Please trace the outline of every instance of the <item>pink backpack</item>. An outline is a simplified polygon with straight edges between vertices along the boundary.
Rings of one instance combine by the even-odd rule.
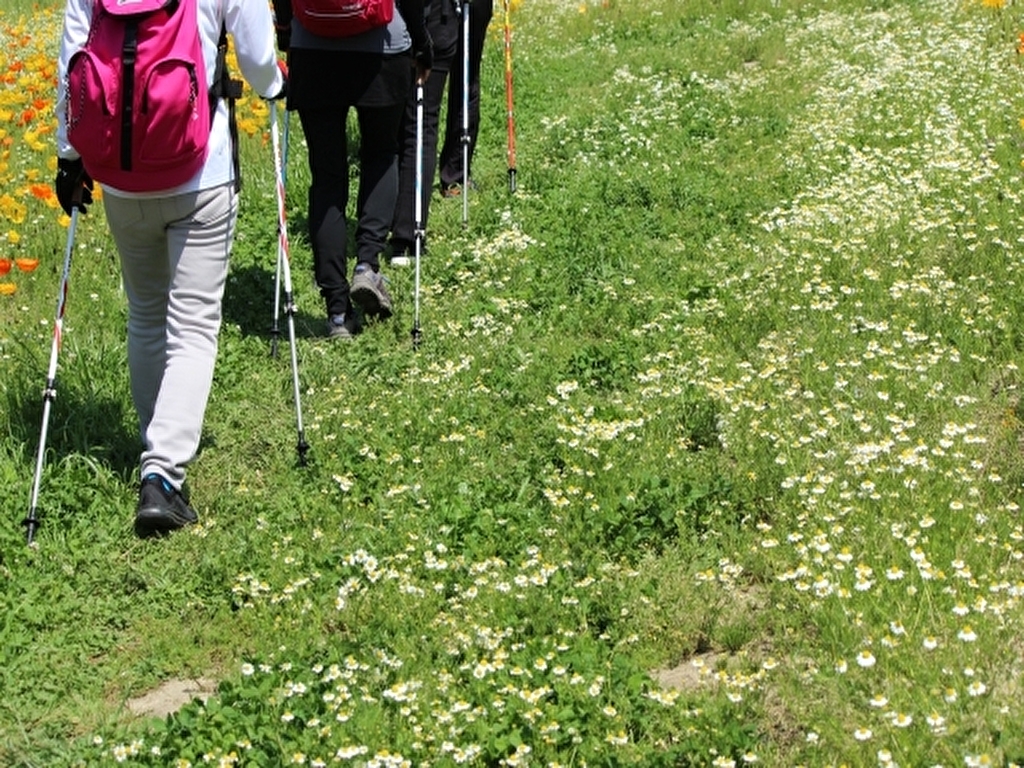
[[[189,181],[204,165],[212,117],[202,45],[198,27],[196,0],[95,0],[89,37],[84,47],[73,55],[68,66],[67,122],[69,142],[81,155],[85,169],[93,179],[122,190],[134,192],[166,190]]]
[[[387,25],[394,17],[394,0],[292,0],[293,13],[303,27],[313,34],[326,37],[345,37],[362,33],[374,28]]]

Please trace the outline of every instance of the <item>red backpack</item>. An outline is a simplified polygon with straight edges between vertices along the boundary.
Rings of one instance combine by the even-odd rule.
[[[394,0],[292,0],[293,13],[303,27],[315,35],[327,37],[345,37],[355,35],[390,23],[394,14]]]
[[[196,0],[95,0],[89,36],[85,46],[73,55],[68,66],[67,122],[69,142],[81,155],[86,172],[96,180],[122,190],[134,192],[166,190],[189,181],[205,163],[212,118],[210,98],[197,17]]]

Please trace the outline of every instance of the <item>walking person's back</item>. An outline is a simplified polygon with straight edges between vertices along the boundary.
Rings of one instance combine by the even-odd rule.
[[[198,520],[185,489],[185,469],[196,455],[214,370],[222,312],[222,299],[238,211],[238,171],[225,81],[220,80],[227,33],[232,36],[239,69],[256,92],[266,99],[284,95],[286,80],[276,61],[271,14],[266,4],[247,0],[185,0],[162,13],[168,18],[141,21],[125,40],[137,40],[137,61],[152,54],[144,46],[161,32],[160,23],[181,21],[184,37],[199,35],[201,61],[188,62],[177,95],[195,110],[195,120],[206,120],[196,145],[173,150],[163,172],[138,167],[144,160],[162,152],[176,132],[163,135],[153,125],[132,125],[149,104],[149,81],[137,80],[134,89],[126,87],[122,142],[110,164],[96,157],[89,121],[96,120],[80,101],[82,87],[103,85],[89,78],[102,77],[102,65],[82,74],[78,68],[88,56],[103,57],[103,51],[93,51],[92,22],[112,23],[105,5],[114,0],[67,0],[58,65],[57,128],[58,173],[55,183],[58,199],[67,214],[76,206],[83,215],[92,201],[93,174],[102,185],[105,216],[117,247],[128,306],[128,362],[132,394],[143,444],[140,465],[141,482],[134,526],[140,537],[164,533]],[[210,92],[209,106],[195,95]],[[175,161],[187,171],[176,174]],[[132,10],[146,9],[140,2]]]
[[[423,0],[397,0],[392,21],[357,35],[341,37],[316,34],[303,25],[290,0],[273,0],[280,48],[288,51],[290,83],[287,107],[298,112],[306,140],[311,177],[308,218],[316,280],[326,308],[328,334],[334,338],[350,338],[362,329],[362,317],[389,318],[393,304],[380,271],[380,255],[384,251],[397,195],[397,141],[398,127],[412,81],[413,67],[423,79],[431,68],[432,48],[425,24]],[[356,203],[355,262],[351,283],[348,279],[348,234],[346,214],[350,194],[349,183],[347,118],[351,108],[356,111],[359,129],[359,177]]]

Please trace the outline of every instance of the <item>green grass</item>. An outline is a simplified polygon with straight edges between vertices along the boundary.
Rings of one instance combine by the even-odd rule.
[[[298,121],[293,116],[288,185],[303,413],[311,463],[300,468],[287,336],[270,356],[275,243],[274,187],[265,116],[243,143],[244,190],[215,380],[200,454],[188,474],[201,525],[159,542],[137,542],[131,531],[138,451],[125,367],[124,300],[100,205],[79,223],[40,501],[42,526],[31,549],[19,524],[28,507],[66,229],[29,185],[52,177],[50,135],[36,147],[17,123],[21,94],[53,94],[46,73],[8,81],[0,110],[8,109],[0,255],[40,257],[38,270],[7,275],[17,292],[0,298],[0,617],[0,765],[281,765],[288,764],[546,766],[907,765],[1011,765],[1024,763],[1020,655],[1024,407],[1021,403],[1021,81],[1016,49],[1021,9],[945,0],[912,3],[808,0],[525,1],[512,13],[518,194],[508,195],[501,7],[484,61],[483,121],[468,228],[459,201],[434,199],[421,292],[422,347],[412,350],[413,271],[388,269],[397,314],[345,346],[326,342],[303,221],[308,177]],[[171,679],[217,680],[217,694],[163,719],[133,715],[128,703]],[[55,54],[57,15],[46,12],[3,62],[7,69]],[[36,6],[3,2],[4,19]]]
[[[48,11],[62,8],[62,4],[45,0],[3,0],[0,4],[0,10],[8,20],[16,20],[23,18],[27,21],[35,14],[41,11]]]

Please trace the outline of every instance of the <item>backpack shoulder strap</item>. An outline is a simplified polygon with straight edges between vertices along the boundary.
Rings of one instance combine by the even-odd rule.
[[[228,102],[229,126],[232,148],[232,160],[234,168],[236,193],[241,190],[241,173],[237,122],[235,106],[235,101],[243,95],[243,81],[231,77],[227,63],[228,40],[226,26],[222,25],[218,45],[213,79],[209,93],[211,122],[216,114],[217,101],[224,99]]]

